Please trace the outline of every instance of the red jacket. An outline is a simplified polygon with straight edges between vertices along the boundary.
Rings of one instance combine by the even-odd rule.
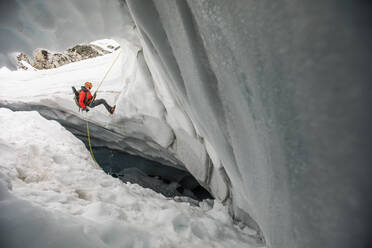
[[[89,107],[89,105],[93,100],[93,98],[89,90],[87,89],[83,86],[79,94],[79,104],[82,109],[85,109],[87,104]]]

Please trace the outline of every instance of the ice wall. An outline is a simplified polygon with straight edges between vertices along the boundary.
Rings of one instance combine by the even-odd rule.
[[[259,225],[269,247],[368,247],[368,220],[371,216],[370,212],[371,138],[370,125],[371,87],[369,83],[371,76],[371,4],[366,1],[257,1],[237,0],[233,1],[215,0],[211,1],[127,0],[128,5],[136,23],[143,43],[145,56],[152,74],[161,74],[159,82],[167,82],[171,91],[192,121],[200,137],[204,140],[214,164],[213,168],[225,171],[225,181],[231,191],[229,197],[235,217],[249,222],[251,217]],[[213,189],[219,187],[209,182]]]

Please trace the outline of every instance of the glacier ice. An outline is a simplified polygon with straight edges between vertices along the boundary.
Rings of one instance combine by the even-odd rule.
[[[371,139],[370,127],[371,71],[371,5],[366,1],[338,1],[334,0],[304,2],[278,1],[216,0],[212,1],[128,0],[124,2],[77,1],[64,4],[60,1],[18,1],[5,6],[16,14],[1,15],[0,66],[11,64],[10,56],[19,49],[25,52],[40,46],[51,49],[63,49],[77,42],[109,37],[114,38],[133,55],[123,61],[121,75],[111,81],[104,94],[118,101],[118,117],[110,121],[98,111],[94,120],[97,130],[104,130],[100,141],[109,146],[128,149],[146,156],[165,161],[170,165],[187,168],[216,197],[229,206],[232,216],[261,231],[268,247],[368,247],[368,221],[371,217],[370,211]],[[25,92],[32,97],[10,96],[12,89],[0,88],[0,105],[40,105],[49,107],[43,113],[67,119],[77,127],[80,123],[76,113],[66,111],[69,107],[67,98],[59,96],[63,101],[57,106],[49,99],[31,91]],[[145,90],[149,101],[143,101],[137,89]],[[116,95],[109,93],[113,89],[122,93]],[[54,90],[46,87],[44,95]],[[124,82],[124,88],[119,82],[121,76]],[[36,36],[45,30],[45,36]],[[90,6],[85,11],[81,6]]]
[[[370,44],[371,30],[370,4],[350,1],[295,2],[283,1],[201,1],[129,1],[128,5],[147,52],[148,56],[157,61],[150,71],[159,71],[171,81],[170,88],[182,104],[201,137],[210,144],[220,160],[214,158],[229,178],[233,214],[238,219],[244,219],[249,214],[261,228],[269,247],[334,247],[365,246],[368,242],[368,225],[371,183],[367,175],[371,175],[369,150],[371,136],[368,126],[372,122],[369,114],[371,87],[367,82],[372,76],[366,65],[371,64],[371,48]],[[220,179],[218,185],[223,185]]]

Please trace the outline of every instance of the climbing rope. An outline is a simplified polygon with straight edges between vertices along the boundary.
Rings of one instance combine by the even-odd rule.
[[[90,135],[89,126],[88,116],[88,112],[86,112],[86,125],[88,141],[90,152],[93,159],[96,165],[100,168],[102,168],[96,160],[94,156],[94,154],[92,148]],[[94,94],[95,94],[99,91],[98,90],[107,76],[118,59],[121,53],[121,51],[120,51],[109,68],[106,72],[103,78],[97,88]]]
[[[95,95],[98,91],[98,90],[101,86],[103,82],[104,81],[111,70],[114,64],[115,64],[119,57],[122,51],[120,51],[119,54],[118,54],[109,68],[106,72],[103,78],[97,88],[95,92]]]
[[[88,142],[90,150],[91,155],[95,163],[98,167],[98,168],[102,168],[101,167],[97,161],[96,160],[94,156],[94,154],[92,148],[90,136],[88,117],[88,113],[86,111],[86,126],[87,132]]]

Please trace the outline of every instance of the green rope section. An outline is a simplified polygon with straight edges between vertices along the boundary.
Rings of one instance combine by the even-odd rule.
[[[94,156],[94,154],[92,148],[90,135],[88,118],[88,114],[86,111],[86,124],[87,134],[88,140],[90,151],[90,153],[95,163],[98,167],[98,168],[102,168],[101,167],[97,161],[96,160]]]

